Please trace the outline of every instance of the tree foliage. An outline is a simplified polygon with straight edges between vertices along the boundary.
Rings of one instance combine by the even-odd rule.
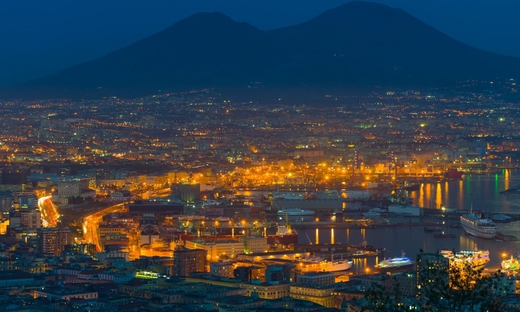
[[[473,312],[489,312],[502,311],[504,307],[503,298],[509,293],[507,277],[500,271],[490,274],[485,274],[482,267],[478,267],[470,261],[463,261],[451,259],[448,266],[428,267],[420,273],[422,282],[418,289],[417,297],[407,297],[402,294],[398,280],[391,276],[383,277],[374,281],[365,293],[365,303],[361,310],[373,312],[384,311],[398,312],[405,311],[446,312],[458,312],[462,311]]]
[[[365,296],[366,301],[361,311],[372,312],[400,312],[409,311],[410,305],[405,302],[405,297],[402,293],[399,287],[399,284],[396,279],[389,276],[390,277],[383,277],[379,280],[373,282],[368,290],[366,291]],[[391,285],[390,289],[384,286],[389,284]]]
[[[483,268],[475,266],[471,261],[464,261],[450,260],[450,264],[448,270],[440,269],[430,269],[427,276],[433,280],[421,289],[421,300],[424,307],[424,311],[462,311],[474,312],[481,311],[500,311],[502,306],[502,299],[507,293],[507,287],[504,283],[505,275],[499,271],[489,275],[483,274]]]

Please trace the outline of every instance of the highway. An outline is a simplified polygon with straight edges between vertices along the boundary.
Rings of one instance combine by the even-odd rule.
[[[45,196],[38,199],[38,207],[41,213],[42,225],[44,227],[56,227],[59,221],[60,215],[59,216],[56,206],[52,202],[52,196]]]
[[[107,214],[124,211],[124,203],[118,203],[88,216],[83,219],[83,233],[84,243],[95,244],[98,251],[102,251],[103,250],[99,240],[98,229],[99,225],[101,222],[103,217],[107,215]]]

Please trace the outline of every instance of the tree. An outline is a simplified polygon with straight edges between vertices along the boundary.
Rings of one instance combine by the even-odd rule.
[[[501,311],[503,306],[502,299],[508,293],[506,280],[507,278],[501,271],[488,275],[483,274],[483,267],[475,265],[472,261],[466,261],[454,258],[449,260],[449,266],[447,270],[443,268],[434,268],[427,270],[430,272],[424,272],[431,281],[421,291],[421,299],[426,311],[469,311],[473,312],[482,311]],[[446,276],[448,283],[446,286]]]
[[[404,296],[398,281],[395,277],[382,276],[379,279],[375,278],[370,287],[365,293],[365,303],[361,310],[373,312],[384,311],[392,311],[397,312],[415,310],[430,312],[458,312],[462,311],[473,312],[498,312],[504,309],[504,297],[514,291],[514,284],[501,270],[491,274],[484,274],[482,266],[477,266],[474,261],[453,257],[449,260],[438,254],[426,254],[420,266],[418,255],[417,283],[418,294],[416,297]]]

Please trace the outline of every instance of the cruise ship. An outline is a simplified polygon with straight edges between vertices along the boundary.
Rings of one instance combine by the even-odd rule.
[[[297,208],[286,208],[288,209],[283,209],[279,211],[278,210],[278,215],[283,216],[287,215],[288,216],[304,216],[313,215],[315,212],[311,210],[305,210]]]
[[[490,260],[489,254],[489,250],[471,251],[463,251],[455,252],[448,250],[441,250],[439,253],[445,257],[460,263],[471,263],[477,268],[485,266]]]
[[[381,262],[376,265],[376,268],[381,269],[385,271],[398,270],[405,269],[409,269],[414,265],[414,261],[407,257],[401,257],[397,258],[387,259]]]
[[[487,218],[483,218],[481,214],[475,214],[471,210],[469,214],[465,214],[461,216],[460,221],[461,225],[466,233],[477,237],[490,239],[495,237],[497,232],[497,228],[493,221]]]

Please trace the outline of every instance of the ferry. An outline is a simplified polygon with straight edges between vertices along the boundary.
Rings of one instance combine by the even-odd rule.
[[[465,232],[471,235],[482,238],[490,239],[495,237],[497,232],[497,228],[495,224],[491,219],[482,217],[482,214],[475,214],[471,209],[470,213],[462,215],[460,218],[460,222]]]
[[[399,257],[397,258],[387,259],[381,262],[376,265],[376,268],[381,269],[387,271],[393,270],[408,269],[412,267],[414,263],[410,258],[406,257]]]
[[[478,268],[486,265],[490,261],[489,252],[488,250],[474,251],[463,251],[455,252],[448,250],[441,250],[439,253],[444,256],[444,257],[459,263],[470,263]]]

